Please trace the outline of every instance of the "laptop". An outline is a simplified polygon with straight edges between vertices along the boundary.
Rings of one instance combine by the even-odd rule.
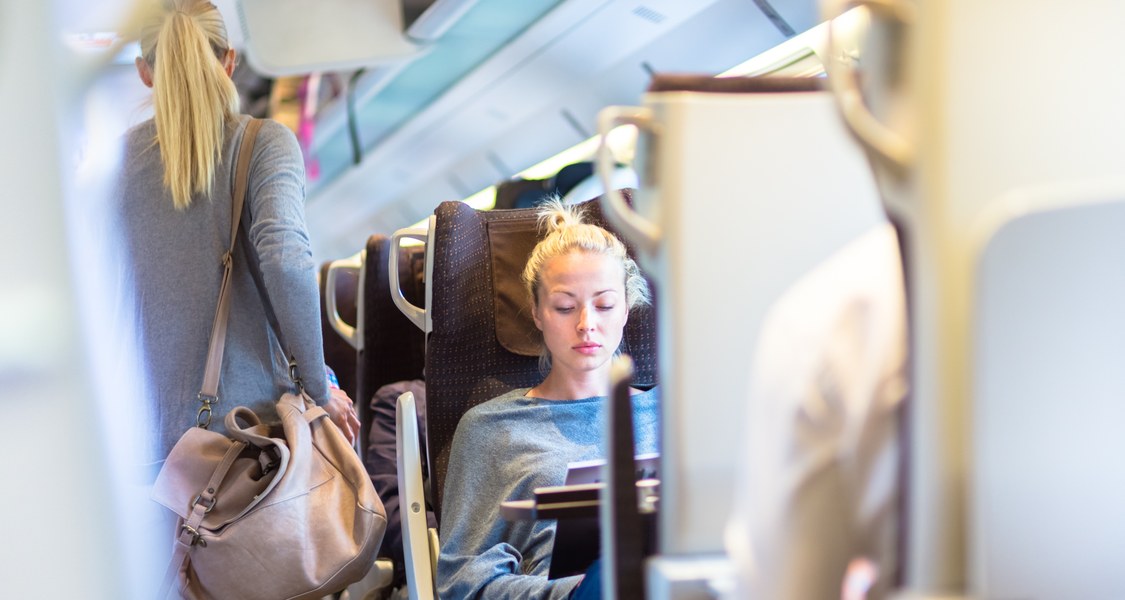
[[[582,574],[600,555],[600,528],[598,516],[561,518],[557,522],[548,578],[553,579]],[[594,460],[569,463],[563,487],[603,483],[606,460]],[[659,453],[636,455],[636,481],[658,480]],[[655,513],[642,514],[648,533],[646,546],[651,553],[655,546]]]
[[[564,485],[571,485],[595,483],[601,483],[604,479],[603,473],[606,462],[603,458],[593,460],[569,463]],[[659,479],[659,453],[637,454],[635,461],[637,469],[635,479],[639,481],[649,479]]]

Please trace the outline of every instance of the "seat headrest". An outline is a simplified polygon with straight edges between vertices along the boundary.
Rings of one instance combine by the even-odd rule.
[[[492,265],[492,286],[497,341],[508,351],[523,356],[539,356],[542,345],[542,335],[535,325],[532,317],[530,301],[527,296],[521,275],[527,260],[540,238],[535,218],[526,218],[518,220],[490,222],[486,224],[490,260]]]

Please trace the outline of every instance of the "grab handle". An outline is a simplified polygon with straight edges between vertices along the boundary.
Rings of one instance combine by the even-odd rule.
[[[655,256],[662,235],[659,226],[643,217],[629,206],[613,182],[615,162],[608,140],[609,133],[618,125],[631,124],[642,130],[653,132],[653,119],[651,110],[641,107],[610,106],[599,111],[598,120],[600,143],[596,157],[596,168],[604,189],[601,203],[606,217],[610,224],[641,251],[649,256]]]
[[[366,250],[350,257],[333,261],[328,267],[325,282],[325,309],[328,322],[333,329],[356,350],[361,350],[362,332],[358,328],[348,324],[341,317],[338,309],[336,284],[340,270],[346,269],[362,271],[365,260]]]
[[[915,18],[914,6],[899,0],[824,0],[826,16],[829,20],[828,37],[829,59],[825,61],[825,67],[837,105],[847,126],[863,146],[895,167],[906,168],[914,162],[914,145],[902,135],[877,119],[866,104],[861,93],[855,68],[844,64],[834,57],[841,56],[842,49],[837,46],[838,38],[834,33],[834,19],[851,8],[863,6],[873,13],[892,18],[903,24],[912,24]]]
[[[412,239],[427,244],[429,230],[421,228],[407,228],[398,230],[392,234],[388,256],[388,267],[390,291],[393,302],[406,317],[416,326],[424,332],[428,333],[426,324],[427,310],[410,303],[405,297],[402,291],[399,268],[401,247],[401,239]],[[427,253],[431,251],[431,248],[427,248]]]

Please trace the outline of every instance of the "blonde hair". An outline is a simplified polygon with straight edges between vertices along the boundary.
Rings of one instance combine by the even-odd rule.
[[[217,166],[220,162],[227,124],[239,111],[239,95],[222,62],[229,49],[227,34],[221,15],[213,3],[204,0],[165,0],[141,28],[140,41],[143,58],[153,72],[153,94],[157,143],[164,167],[164,184],[170,190],[175,208],[183,210],[190,206],[193,194],[201,193],[210,196]]]
[[[626,307],[630,311],[636,306],[650,304],[650,294],[648,285],[635,261],[628,256],[625,246],[616,236],[602,227],[584,222],[584,213],[580,208],[565,205],[556,197],[542,204],[538,214],[540,228],[546,228],[546,235],[534,248],[523,271],[522,278],[533,309],[538,309],[538,289],[542,282],[542,272],[548,262],[554,258],[576,252],[609,256],[621,261],[625,278],[624,284]],[[551,370],[551,357],[548,349],[544,343],[539,360],[540,371],[545,375]]]
[[[648,285],[634,260],[630,258],[624,245],[614,234],[599,226],[584,222],[585,215],[580,208],[563,205],[560,199],[556,198],[543,203],[538,213],[539,226],[546,229],[546,235],[534,248],[523,271],[522,278],[533,308],[538,307],[538,289],[541,283],[542,272],[547,262],[556,257],[576,252],[611,256],[620,260],[625,274],[624,288],[627,308],[631,311],[635,306],[650,304]]]

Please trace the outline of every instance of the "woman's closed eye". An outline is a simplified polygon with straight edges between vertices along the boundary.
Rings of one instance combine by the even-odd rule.
[[[571,306],[555,306],[554,309],[556,312],[564,314],[569,313],[575,310],[575,306]]]
[[[597,305],[596,308],[597,310],[605,312],[613,310],[616,306],[613,304],[610,304],[606,305]]]

